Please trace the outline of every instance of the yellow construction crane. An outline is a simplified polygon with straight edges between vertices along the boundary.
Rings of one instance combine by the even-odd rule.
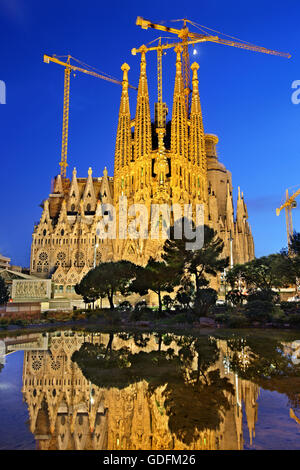
[[[177,20],[175,21],[182,21],[183,25],[181,29],[174,28],[154,23],[141,17],[137,17],[136,24],[137,25],[144,29],[152,28],[158,30],[174,34],[178,36],[181,39],[183,48],[182,58],[183,76],[186,101],[186,107],[187,115],[189,115],[190,105],[190,94],[191,90],[190,83],[190,66],[188,46],[192,40],[198,39],[202,39],[201,43],[207,41],[216,43],[240,48],[252,51],[260,52],[290,58],[291,54],[276,51],[253,45],[249,43],[213,30],[202,25],[200,25],[187,19]],[[201,31],[201,34],[190,31],[187,25],[188,23],[197,28]],[[219,37],[218,35],[227,36],[228,39]]]
[[[149,43],[151,44],[158,40],[158,46],[146,46],[144,45],[139,48],[133,48],[131,51],[132,55],[136,55],[138,53],[152,51],[157,51],[157,80],[158,96],[158,100],[156,104],[156,119],[157,128],[163,129],[165,122],[165,116],[167,107],[165,103],[163,103],[162,96],[162,57],[164,49],[175,48],[179,44],[181,44],[177,42],[173,43],[168,43],[162,44],[161,42],[162,38],[160,37]],[[207,40],[202,38],[195,38],[197,39],[187,41],[187,45],[203,42]]]
[[[296,207],[297,206],[297,202],[295,201],[296,197],[300,194],[300,189],[298,189],[295,193],[290,196],[289,195],[288,188],[286,191],[286,199],[284,203],[278,208],[276,210],[276,215],[279,216],[282,209],[285,209],[286,219],[287,238],[288,246],[289,249],[291,238],[293,235],[292,211],[292,209]]]
[[[99,78],[109,81],[116,84],[122,85],[122,81],[117,80],[112,77],[98,73],[92,70],[91,71],[92,67],[85,64],[76,59],[69,55],[63,57],[67,57],[66,63],[62,61],[56,56],[52,56],[44,55],[44,62],[46,63],[53,62],[57,64],[61,65],[65,67],[64,81],[64,96],[63,115],[62,136],[62,140],[61,159],[60,163],[61,171],[61,175],[64,179],[66,177],[67,159],[68,138],[69,116],[70,85],[70,79],[71,71],[77,72],[81,72]],[[70,63],[71,58],[72,59],[87,68],[79,67]],[[136,90],[138,89],[131,85],[128,86]]]

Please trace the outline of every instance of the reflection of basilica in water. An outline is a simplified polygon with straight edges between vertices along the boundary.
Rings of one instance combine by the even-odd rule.
[[[31,432],[35,435],[38,449],[47,450],[84,450],[133,450],[137,449],[148,450],[191,449],[195,450],[234,449],[243,449],[243,406],[245,413],[251,441],[255,433],[255,423],[257,419],[257,402],[259,387],[246,380],[242,380],[228,368],[226,363],[227,345],[225,341],[219,341],[219,359],[210,369],[219,369],[221,378],[227,377],[233,392],[224,391],[224,396],[228,403],[227,407],[221,409],[218,426],[204,427],[195,431],[189,443],[181,439],[180,433],[170,429],[169,417],[165,406],[167,378],[165,383],[153,388],[150,393],[147,380],[143,379],[122,387],[99,387],[86,378],[77,364],[71,360],[73,353],[81,348],[83,343],[108,346],[110,338],[109,334],[74,332],[45,333],[43,341],[37,341],[37,347],[24,347],[23,386],[22,392],[29,411]],[[131,354],[156,351],[159,347],[163,352],[172,347],[176,355],[177,344],[162,345],[154,335],[147,335],[147,344],[142,346],[136,344],[133,338],[123,340],[116,334],[113,341],[113,349],[118,350],[126,346]],[[195,411],[198,405],[196,401],[191,406]],[[192,367],[197,367],[193,362]]]

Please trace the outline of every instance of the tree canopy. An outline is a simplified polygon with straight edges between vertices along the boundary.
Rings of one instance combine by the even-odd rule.
[[[157,294],[158,298],[159,308],[159,312],[163,311],[162,310],[162,298],[161,296],[163,292],[171,292],[174,290],[174,286],[179,283],[179,278],[177,274],[171,267],[166,265],[165,261],[157,261],[152,258],[150,258],[146,266],[140,269],[138,275],[129,286],[129,290],[139,293],[141,295],[145,295],[150,290]]]
[[[286,276],[283,276],[283,272],[280,271],[280,266],[282,266],[282,256],[279,254],[272,254],[272,255],[256,258],[243,264],[238,264],[228,271],[226,278],[230,285],[234,288],[236,284],[240,281],[249,289],[271,290],[273,288],[278,288],[286,285],[288,281]]]
[[[140,267],[128,261],[123,260],[116,262],[110,262],[102,263],[87,273],[76,288],[76,292],[80,293],[84,298],[97,299],[101,297],[107,297],[110,305],[111,310],[115,308],[114,301],[114,297],[117,292],[120,292],[123,296],[128,293],[128,287],[130,283],[136,276],[139,271]]]
[[[217,236],[217,232],[205,225],[204,228],[204,241],[201,249],[193,250],[186,250],[186,239],[184,236],[180,239],[173,238],[166,240],[163,251],[162,258],[166,261],[167,265],[173,267],[181,276],[182,282],[186,276],[195,281],[195,291],[196,300],[200,295],[201,289],[209,284],[207,277],[210,276],[216,277],[218,273],[223,271],[227,267],[230,259],[222,256],[224,245],[223,241]]]

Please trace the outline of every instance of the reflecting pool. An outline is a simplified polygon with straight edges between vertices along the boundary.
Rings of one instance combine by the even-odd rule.
[[[139,332],[108,332],[80,330],[60,330],[51,332],[2,337],[0,341],[0,449],[81,450],[219,450],[268,449],[300,449],[300,332],[274,331],[219,331],[210,334]]]

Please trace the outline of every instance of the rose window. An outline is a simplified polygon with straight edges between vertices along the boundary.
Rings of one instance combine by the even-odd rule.
[[[54,359],[51,363],[51,368],[56,371],[57,370],[60,368],[60,361],[58,360],[55,361]]]
[[[39,256],[39,260],[44,261],[46,261],[48,258],[48,254],[45,252],[41,252]]]
[[[38,371],[41,367],[42,364],[41,361],[36,359],[36,361],[35,359],[32,363],[32,366],[33,370]]]
[[[66,253],[62,252],[60,252],[57,255],[57,257],[56,266],[62,265],[60,266],[66,266]]]

